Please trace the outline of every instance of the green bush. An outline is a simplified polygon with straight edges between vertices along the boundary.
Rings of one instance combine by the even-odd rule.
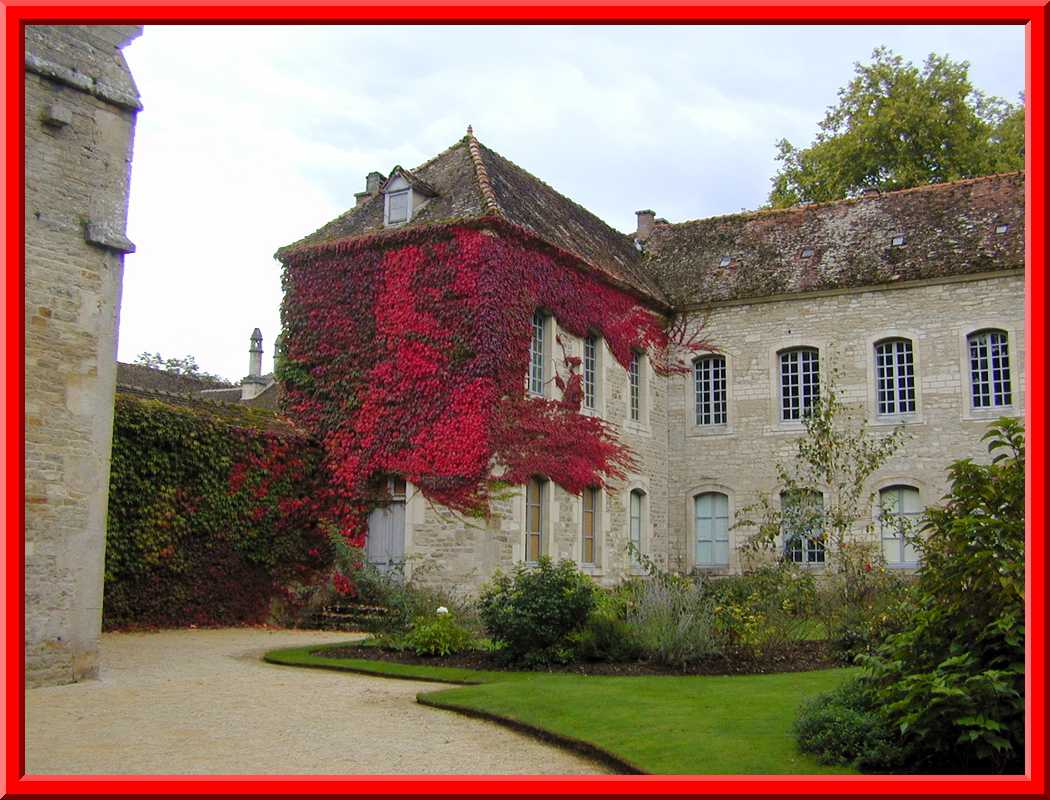
[[[538,564],[531,568],[519,563],[511,577],[499,571],[482,590],[479,601],[480,616],[488,633],[510,660],[528,665],[537,665],[572,660],[571,635],[585,624],[596,602],[594,585],[589,577],[579,572],[572,561],[565,560],[556,565],[547,557],[541,557]]]
[[[920,542],[923,558],[914,592],[915,606],[907,629],[890,637],[875,654],[859,660],[871,670],[874,702],[901,733],[918,767],[924,771],[1021,772],[1024,766],[1025,552],[1025,434],[1018,421],[1003,417],[984,435],[993,456],[991,465],[978,465],[967,459],[954,463],[950,469],[952,488],[943,507],[927,509],[926,540]]]
[[[436,656],[446,656],[470,650],[474,638],[472,633],[456,621],[450,613],[427,618],[421,618],[417,620],[412,629],[404,638],[404,644],[417,655]]]
[[[884,717],[873,708],[871,696],[862,680],[857,679],[847,682],[834,691],[816,697],[804,704],[794,725],[795,734],[801,751],[814,754],[822,764],[852,766],[870,771],[898,771],[905,766],[905,754],[900,740]]]
[[[635,628],[622,619],[603,613],[592,613],[584,627],[573,636],[572,641],[576,656],[582,660],[614,663],[619,663],[637,660],[644,652]]]
[[[628,615],[628,622],[636,637],[638,644],[645,656],[659,664],[679,668],[724,651],[725,638],[719,627],[713,598],[705,593],[702,584],[689,582],[672,582],[651,580],[644,583]]]

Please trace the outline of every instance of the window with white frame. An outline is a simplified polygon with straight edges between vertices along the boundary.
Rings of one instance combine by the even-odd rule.
[[[532,324],[532,336],[530,348],[529,379],[529,392],[535,395],[543,396],[546,380],[544,357],[545,349],[545,328],[546,318],[538,309],[533,315]]]
[[[823,564],[825,560],[825,549],[823,529],[823,497],[819,492],[807,491],[795,491],[781,493],[782,527],[785,560],[802,564]]]
[[[719,492],[708,492],[696,496],[694,500],[695,512],[695,561],[698,566],[718,565],[727,566],[729,562],[729,537],[728,496]]]
[[[919,554],[914,542],[922,513],[919,490],[914,487],[905,485],[894,485],[880,490],[880,513],[879,517],[883,555],[885,562],[892,566],[917,566],[919,559]]]
[[[527,563],[536,563],[543,553],[543,548],[545,508],[547,491],[546,481],[539,478],[531,478],[528,482],[526,488],[525,517],[525,559]]]
[[[629,397],[629,417],[631,421],[641,421],[641,375],[642,369],[640,356],[637,352],[633,352],[628,367]]]
[[[643,540],[642,536],[644,520],[645,493],[639,489],[633,489],[629,497],[629,541],[635,548],[631,558],[632,565],[637,567],[640,563],[638,557],[642,550]]]
[[[581,558],[581,563],[591,565],[596,564],[596,535],[598,522],[600,490],[595,487],[588,487],[583,490],[582,503]]]
[[[1000,330],[985,330],[970,334],[968,338],[970,365],[972,407],[975,409],[1003,407],[1013,405],[1007,332]]]
[[[587,337],[584,342],[582,366],[583,370],[582,380],[583,386],[583,406],[588,409],[596,409],[597,399],[598,338],[592,335]]]
[[[875,346],[876,385],[877,414],[884,416],[915,413],[916,407],[915,374],[912,342],[907,339],[890,339],[878,342]]]
[[[798,348],[784,351],[779,354],[780,377],[780,418],[784,421],[794,421],[804,419],[819,399],[820,390],[819,367],[819,351],[813,348]]]
[[[695,421],[697,426],[724,425],[727,420],[726,364],[723,356],[706,356],[694,360]]]
[[[408,221],[409,214],[410,190],[406,190],[387,193],[387,224],[395,224]]]

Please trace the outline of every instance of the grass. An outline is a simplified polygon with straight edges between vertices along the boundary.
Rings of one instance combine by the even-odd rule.
[[[383,676],[467,684],[417,695],[421,703],[496,720],[538,734],[609,762],[623,771],[670,774],[849,774],[850,769],[823,766],[796,748],[791,726],[802,700],[833,688],[857,670],[839,669],[769,675],[605,677],[553,673],[497,672],[352,659],[325,658],[309,654],[317,645],[269,652],[265,658],[272,663],[353,671]]]

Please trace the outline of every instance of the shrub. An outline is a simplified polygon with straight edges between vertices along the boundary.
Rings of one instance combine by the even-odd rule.
[[[782,561],[753,568],[742,575],[713,579],[708,582],[707,590],[715,602],[715,610],[720,628],[728,644],[748,647],[765,652],[777,651],[799,640],[812,624],[817,593],[814,576],[798,565],[787,561]]]
[[[570,636],[584,625],[595,604],[595,588],[589,577],[579,572],[572,561],[565,560],[556,565],[547,557],[541,557],[536,567],[517,566],[512,577],[500,572],[483,588],[479,601],[480,615],[487,631],[511,660],[527,664],[541,664],[571,660],[572,654]]]
[[[855,679],[845,683],[833,692],[820,695],[804,704],[794,725],[794,731],[801,751],[815,755],[821,764],[848,765],[872,771],[898,770],[905,765],[905,754],[900,740],[887,721],[873,706],[872,698],[863,681]]]
[[[687,664],[723,652],[724,638],[718,627],[713,598],[706,595],[701,584],[686,582],[670,582],[652,580],[644,583],[639,591],[634,605],[628,613],[628,621],[641,649],[647,657],[658,663],[683,669]]]
[[[437,656],[446,656],[470,650],[474,638],[472,633],[456,621],[450,613],[431,617],[418,619],[411,630],[404,639],[404,645],[413,650],[416,655]]]
[[[908,629],[891,636],[875,655],[860,659],[871,670],[874,700],[892,724],[899,728],[918,766],[926,771],[1020,772],[1024,764],[1024,670],[1025,648],[1024,613],[1025,446],[1023,430],[1017,420],[998,419],[984,436],[994,457],[990,465],[977,465],[967,459],[956,462],[950,468],[952,487],[943,507],[927,509],[926,541],[919,541],[924,556],[915,591],[915,606]]]
[[[622,619],[597,610],[589,617],[585,626],[573,636],[572,641],[576,656],[584,660],[614,663],[633,661],[641,657],[644,651],[635,628]]]

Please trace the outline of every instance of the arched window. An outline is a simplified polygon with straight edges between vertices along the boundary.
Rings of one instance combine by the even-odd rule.
[[[895,566],[914,566],[918,564],[919,554],[914,542],[922,512],[919,490],[909,485],[894,485],[880,490],[880,527],[884,560],[887,564]]]
[[[812,348],[799,348],[783,351],[779,355],[780,377],[780,416],[782,421],[795,421],[807,416],[819,398],[820,392],[819,367],[819,350]]]
[[[1007,332],[1000,330],[984,330],[969,334],[968,339],[970,362],[971,392],[972,407],[976,409],[1001,407],[1013,405]]]
[[[823,564],[825,560],[825,548],[823,528],[823,497],[819,492],[809,491],[798,491],[781,493],[782,527],[785,559],[796,563],[807,564]]]
[[[723,356],[713,355],[699,358],[694,361],[695,420],[697,426],[716,425],[724,425],[727,420],[726,362]]]
[[[597,562],[596,545],[596,535],[598,523],[600,490],[595,487],[588,487],[583,490],[582,501],[581,559],[582,564],[593,565]]]
[[[544,552],[544,539],[545,509],[547,501],[547,481],[540,478],[531,478],[528,482],[526,488],[525,519],[525,559],[527,563],[536,563]]]
[[[877,411],[879,415],[889,415],[912,414],[916,409],[915,377],[912,342],[908,339],[886,339],[875,344],[876,389]]]
[[[637,553],[641,553],[643,545],[643,531],[645,507],[645,493],[639,489],[631,490],[629,501],[629,540],[637,550]],[[638,562],[637,555],[632,555],[632,561],[636,566]]]
[[[545,316],[538,310],[533,314],[532,325],[532,336],[530,350],[529,379],[529,390],[531,394],[543,396],[546,380],[544,360],[545,346]]]
[[[710,492],[697,495],[694,500],[696,541],[695,546],[695,561],[697,565],[729,565],[728,508],[728,496],[718,492]]]

